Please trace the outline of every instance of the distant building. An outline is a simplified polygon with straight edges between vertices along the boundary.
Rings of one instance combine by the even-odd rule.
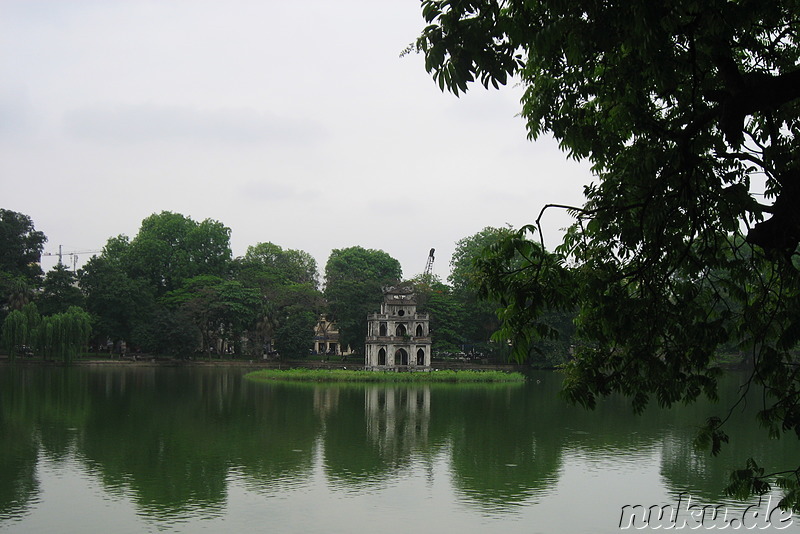
[[[339,331],[335,322],[328,320],[327,316],[322,314],[314,328],[314,351],[319,354],[339,355],[343,354],[339,339]]]
[[[412,287],[384,287],[384,299],[380,312],[368,315],[368,328],[365,351],[365,368],[377,370],[390,368],[395,369],[412,369],[429,370],[431,363],[431,343],[428,314],[417,311],[416,298]]]

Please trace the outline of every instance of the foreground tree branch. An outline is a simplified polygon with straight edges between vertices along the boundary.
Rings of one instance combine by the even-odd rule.
[[[800,134],[800,0],[757,2],[714,0],[710,2],[627,0],[561,2],[553,0],[422,0],[423,15],[428,23],[415,45],[441,89],[461,94],[475,82],[495,88],[518,79],[525,89],[521,112],[532,140],[545,133],[553,135],[570,157],[589,160],[597,180],[585,189],[586,203],[581,207],[546,205],[534,226],[523,228],[492,247],[480,262],[482,293],[502,303],[500,339],[512,339],[519,358],[525,358],[532,339],[552,334],[540,318],[549,310],[578,310],[578,334],[582,340],[566,370],[565,393],[573,401],[592,408],[597,397],[618,391],[630,397],[637,411],[653,400],[664,406],[715,395],[719,374],[718,353],[752,354],[750,395],[762,391],[766,402],[758,422],[774,433],[793,432],[800,438],[800,384],[797,371],[800,336],[800,153],[797,141]],[[570,208],[578,218],[553,252],[527,237],[548,207]],[[781,480],[787,496],[782,505],[800,511],[800,489],[789,478]],[[724,442],[720,417],[709,428],[706,442],[716,451]],[[739,484],[738,496],[763,489],[765,485]],[[764,201],[754,182],[766,179]],[[751,480],[761,480],[764,473],[750,468]]]

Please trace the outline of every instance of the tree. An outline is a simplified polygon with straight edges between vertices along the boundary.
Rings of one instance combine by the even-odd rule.
[[[480,279],[480,274],[475,266],[475,262],[482,254],[485,249],[501,241],[503,237],[513,232],[511,228],[497,228],[489,226],[470,236],[463,238],[456,242],[454,251],[450,261],[451,271],[448,280],[455,290],[460,291],[476,290]]]
[[[146,321],[136,321],[132,326],[129,338],[145,352],[156,354],[164,354],[184,358],[191,354],[198,348],[202,347],[203,340],[200,332],[189,312],[181,308],[172,309],[162,306],[157,306],[148,315]]]
[[[150,320],[150,315],[155,307],[154,289],[144,280],[131,278],[124,270],[115,253],[109,250],[120,242],[115,238],[110,240],[102,255],[91,258],[79,272],[79,285],[85,296],[87,310],[92,317],[94,334],[102,342],[109,340],[114,342],[122,340],[131,340],[133,332],[137,325]]]
[[[510,228],[487,227],[477,233],[459,240],[451,260],[451,273],[448,279],[453,287],[453,296],[459,302],[458,311],[460,322],[459,331],[462,336],[461,346],[473,351],[489,355],[497,359],[508,359],[508,328],[498,332],[500,326],[497,311],[503,304],[502,295],[489,297],[481,293],[484,274],[481,261],[487,249],[499,246],[517,233]],[[517,340],[516,349],[517,359],[528,361],[531,365],[550,367],[564,363],[570,354],[574,329],[572,322],[575,316],[574,309],[543,310],[538,322],[539,327],[536,339],[527,339],[524,344]],[[503,268],[507,271],[513,271],[525,265],[525,258],[516,251],[507,258]]]
[[[382,301],[382,286],[397,283],[402,277],[402,269],[399,262],[384,251],[353,246],[348,248],[332,250],[325,267],[325,288],[324,292],[333,320],[337,323],[340,334],[340,343],[343,348],[349,346],[357,351],[363,347],[367,330],[367,314],[378,312]]]
[[[245,287],[238,281],[231,281],[208,275],[189,278],[180,289],[168,292],[161,301],[169,307],[181,309],[190,317],[201,334],[204,352],[208,355],[218,340],[237,343],[244,329],[255,319],[259,297],[255,291]],[[192,350],[193,346],[185,349]]]
[[[39,265],[44,243],[48,240],[43,233],[35,230],[33,222],[29,216],[12,211],[0,208],[0,259],[0,273],[4,273],[11,278],[21,278],[31,285],[38,285],[38,281],[43,273]]]
[[[14,360],[17,353],[24,347],[28,350],[32,345],[35,350],[46,358],[58,357],[66,363],[70,362],[84,350],[91,334],[90,316],[80,307],[72,306],[63,312],[41,317],[34,303],[29,303],[21,310],[14,310],[6,317],[2,327],[2,344],[8,350],[10,359]]]
[[[276,307],[275,347],[282,357],[286,356],[293,357],[306,356],[313,345],[314,333],[314,328],[323,306],[323,300],[320,291],[307,282],[300,284],[288,284],[272,295],[272,301]]]
[[[432,349],[434,353],[441,352],[459,352],[464,343],[464,339],[461,329],[461,315],[462,305],[455,297],[451,287],[441,282],[437,276],[429,274],[416,277],[409,282],[414,286],[419,311],[430,313],[430,332],[432,340]]]
[[[77,285],[77,276],[63,265],[59,263],[50,270],[46,275],[43,284],[41,294],[37,297],[38,307],[43,315],[51,315],[64,312],[72,306],[84,307],[85,303],[84,297]]]
[[[175,332],[176,345],[185,350],[194,344],[186,342],[194,336],[186,326],[185,314],[178,314],[173,311],[159,311],[157,300],[170,292],[182,289],[188,280],[200,276],[210,276],[224,279],[229,276],[231,267],[230,230],[221,223],[210,219],[199,222],[180,214],[165,211],[145,218],[136,236],[132,239],[122,235],[109,239],[101,255],[88,262],[81,272],[81,287],[86,295],[88,308],[91,312],[98,336],[115,340],[129,340],[142,346],[159,349],[168,346],[172,349],[172,342],[167,342],[155,324],[159,324],[168,330]]]
[[[319,284],[319,278],[316,261],[310,254],[302,250],[284,249],[278,245],[268,242],[248,247],[245,257],[237,259],[239,276],[252,279],[258,278],[261,284],[265,282],[281,284],[309,284],[316,289]]]
[[[309,348],[313,346],[314,334],[314,328],[318,317],[310,308],[300,305],[287,306],[284,310],[285,315],[275,331],[276,337],[275,347],[281,356],[299,357],[308,354]]]
[[[495,331],[500,327],[496,313],[499,303],[492,299],[479,299],[479,290],[480,274],[475,264],[482,254],[484,249],[499,242],[505,236],[513,231],[508,228],[486,227],[477,233],[459,240],[450,261],[451,271],[448,280],[452,286],[454,298],[459,302],[459,330],[462,340],[460,345],[468,350],[474,350],[477,346],[479,351],[489,350],[487,344]]]
[[[42,232],[35,230],[33,222],[27,215],[4,209],[0,209],[0,300],[7,306],[0,305],[0,321],[3,321],[8,311],[21,310],[23,306],[31,300],[33,290],[40,285],[42,273],[39,263],[46,238]]]
[[[18,310],[13,310],[5,319],[2,326],[2,331],[0,334],[0,340],[2,340],[2,345],[8,353],[10,361],[14,361],[19,350],[26,342],[29,336],[27,320],[24,314]]]
[[[35,346],[37,351],[43,354],[45,358],[57,358],[66,363],[70,363],[85,349],[91,334],[91,318],[82,308],[72,306],[65,312],[43,317],[36,332]]]
[[[321,307],[321,294],[318,289],[318,276],[316,260],[309,253],[300,250],[284,249],[278,245],[267,242],[248,247],[246,255],[234,261],[235,278],[249,287],[259,288],[262,300],[256,319],[252,323],[248,333],[251,354],[260,357],[265,347],[270,350],[277,349],[282,356],[295,357],[305,355],[313,343],[313,327]]]
[[[121,254],[128,275],[135,279],[142,278],[149,281],[159,297],[167,292],[180,288],[184,281],[195,276],[210,275],[223,277],[228,274],[232,255],[230,248],[230,229],[219,222],[207,219],[199,223],[180,214],[165,211],[150,216],[143,220],[138,234],[127,246],[124,240],[118,240],[113,243],[113,250]]]
[[[260,358],[267,352],[274,350],[272,343],[278,327],[278,306],[263,296],[256,310],[255,318],[251,324],[247,334],[248,343],[246,349],[248,355]]]
[[[7,303],[8,308],[12,310],[20,310],[31,301],[33,292],[30,285],[22,278],[6,279]]]
[[[714,361],[718,346],[733,343],[747,353],[752,372],[742,397],[764,390],[759,422],[774,436],[790,430],[800,436],[800,372],[796,351],[800,335],[800,209],[800,155],[796,146],[800,125],[800,78],[798,40],[800,4],[795,0],[767,2],[612,1],[422,0],[423,15],[429,24],[415,44],[440,87],[459,94],[474,80],[496,87],[517,76],[525,89],[521,108],[531,138],[551,133],[572,158],[590,160],[597,181],[585,188],[586,204],[570,208],[576,219],[560,246],[550,253],[536,224],[527,227],[499,242],[481,264],[483,293],[503,303],[504,332],[525,352],[531,338],[548,329],[540,320],[544,311],[578,309],[578,334],[584,342],[567,368],[566,393],[572,400],[592,408],[597,397],[617,391],[630,396],[638,411],[653,397],[662,405],[691,401],[702,393],[715,398],[719,370]],[[776,476],[751,463],[736,473],[729,492],[738,496],[765,491]],[[787,489],[782,504],[800,511],[799,468],[793,467],[776,482]],[[727,438],[722,427],[724,416],[710,419],[701,437],[715,453]],[[510,262],[520,254],[526,259],[521,267]]]
[[[4,347],[8,352],[10,361],[13,361],[19,351],[29,351],[34,343],[41,323],[41,317],[35,303],[31,302],[25,305],[21,310],[13,310],[4,320],[0,334],[0,339]]]

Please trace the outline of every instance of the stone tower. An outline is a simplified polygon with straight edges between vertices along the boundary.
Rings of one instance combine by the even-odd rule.
[[[380,312],[368,315],[368,328],[365,353],[365,368],[376,370],[390,369],[429,370],[431,363],[431,342],[428,314],[417,312],[416,298],[412,287],[383,287],[384,299]]]

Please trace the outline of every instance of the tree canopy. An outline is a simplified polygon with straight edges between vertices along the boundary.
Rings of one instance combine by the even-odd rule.
[[[256,290],[245,287],[238,281],[225,280],[219,277],[210,275],[203,275],[187,279],[182,287],[168,293],[162,298],[162,302],[168,306],[181,309],[193,322],[200,333],[203,344],[202,350],[208,355],[219,339],[232,343],[240,339],[242,333],[255,318],[259,296]]]
[[[430,313],[430,331],[433,354],[442,353],[460,352],[464,346],[465,340],[463,325],[463,311],[468,305],[455,296],[451,287],[445,284],[435,275],[428,274],[415,277],[407,282],[413,285],[419,311]]]
[[[34,224],[30,217],[24,214],[0,208],[0,320],[4,320],[7,304],[8,310],[19,310],[32,298],[32,290],[40,284],[43,272],[39,264],[44,244],[47,240],[46,236],[40,231],[35,230]]]
[[[775,435],[788,431],[800,436],[800,369],[796,357],[800,334],[800,153],[796,147],[800,126],[800,3],[796,0],[757,1],[629,0],[622,1],[422,0],[422,12],[428,24],[415,44],[440,87],[458,95],[476,81],[489,88],[519,79],[524,88],[521,113],[531,138],[552,134],[571,158],[590,160],[596,181],[585,188],[585,205],[568,207],[577,219],[559,247],[549,252],[537,224],[525,227],[494,246],[481,263],[483,293],[502,304],[503,331],[525,355],[532,339],[549,331],[540,319],[546,310],[578,310],[577,327],[582,343],[567,369],[566,392],[570,399],[591,407],[597,397],[618,391],[630,396],[639,410],[653,397],[661,405],[693,400],[702,393],[715,398],[719,347],[733,347],[748,355],[751,373],[743,397],[763,387],[759,422]],[[769,477],[754,461],[736,475],[729,491],[739,496],[766,490]],[[723,415],[710,419],[701,437],[715,452],[726,439]],[[788,490],[783,505],[800,509],[796,465],[776,480]],[[521,256],[523,265],[511,263]]]
[[[115,245],[128,242],[120,238],[111,238],[102,255],[91,258],[82,268],[79,273],[79,284],[86,297],[86,308],[94,319],[94,333],[103,340],[130,340],[136,325],[147,319],[155,304],[155,289],[142,279],[134,279],[129,276],[120,261],[120,256],[114,252]]]
[[[29,281],[42,275],[42,269],[38,266],[46,239],[45,235],[40,231],[35,230],[34,224],[29,216],[16,212],[0,208],[0,250],[4,251],[0,257],[0,272],[12,277],[22,277]]]
[[[237,258],[239,276],[252,279],[259,284],[269,283],[290,284],[310,284],[315,290],[319,284],[319,277],[316,260],[307,252],[300,250],[284,249],[280,246],[269,242],[249,246],[244,258]]]
[[[337,323],[340,334],[340,344],[344,349],[349,346],[358,352],[363,346],[366,334],[367,314],[378,312],[382,298],[382,287],[399,281],[403,277],[400,262],[383,251],[354,246],[348,248],[332,250],[325,268],[325,287],[324,294],[333,318]]]
[[[71,306],[84,307],[85,303],[84,297],[77,285],[77,278],[74,273],[61,263],[59,263],[50,270],[46,275],[42,285],[42,290],[37,299],[39,311],[44,315],[51,315],[66,312]]]
[[[512,229],[504,228],[487,227],[472,235],[465,237],[456,242],[455,249],[450,262],[451,272],[448,278],[454,293],[461,305],[458,312],[460,323],[459,331],[463,338],[462,343],[472,346],[479,345],[483,351],[491,336],[500,326],[495,312],[499,304],[492,299],[479,299],[480,274],[474,262],[481,256],[483,250],[501,241],[504,236],[512,233]]]
[[[115,243],[127,257],[126,262],[129,273],[133,278],[145,278],[156,288],[159,295],[179,288],[186,279],[201,275],[224,276],[228,271],[232,257],[230,246],[230,230],[221,223],[210,219],[199,222],[180,214],[165,211],[145,218],[136,237],[125,248],[121,242]]]
[[[234,260],[235,277],[248,286],[258,288],[261,294],[261,302],[248,334],[251,347],[260,354],[266,348],[268,352],[277,351],[281,357],[295,357],[305,355],[313,344],[313,326],[322,307],[322,295],[318,288],[319,282],[316,260],[307,252],[301,250],[285,249],[271,242],[262,242],[248,248],[245,256]]]

